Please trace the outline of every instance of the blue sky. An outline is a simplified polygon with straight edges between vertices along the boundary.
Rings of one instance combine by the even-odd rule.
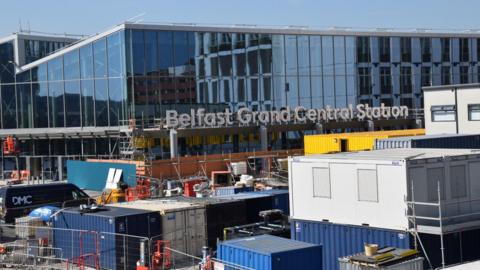
[[[480,29],[480,21],[478,13],[480,9],[480,1],[468,0],[279,0],[112,0],[61,0],[5,0],[0,7],[0,36],[4,36],[19,29],[20,20],[24,28],[30,25],[30,30],[59,33],[93,34],[104,30],[139,14],[146,13],[140,18],[145,22],[168,22],[191,23],[279,25],[294,25],[309,26],[313,28],[327,28],[333,26],[359,28],[386,28],[411,29],[420,28],[443,29]]]

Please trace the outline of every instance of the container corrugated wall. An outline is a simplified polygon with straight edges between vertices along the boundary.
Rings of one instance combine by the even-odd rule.
[[[245,192],[250,192],[254,191],[254,188],[252,187],[240,187],[231,186],[227,187],[219,187],[215,189],[215,196],[233,195],[234,194]]]
[[[95,213],[81,214],[75,210],[71,211],[69,210],[63,211],[56,215],[53,221],[53,239],[54,247],[62,250],[62,258],[69,259],[80,256],[80,231],[91,231],[96,232],[100,254],[100,264],[103,269],[129,269],[135,265],[140,255],[138,252],[132,252],[124,255],[124,250],[137,251],[139,247],[140,238],[134,237],[128,237],[123,242],[123,237],[118,237],[114,235],[115,233],[149,238],[161,234],[160,225],[160,217],[159,213],[140,210],[136,211],[129,209],[125,212],[125,216],[121,215],[122,209],[116,208],[118,216],[108,216],[102,215],[102,212]],[[95,253],[94,238],[94,234],[90,233],[83,233],[82,240],[83,250],[83,254],[91,253]]]
[[[343,258],[339,259],[339,269],[342,270],[420,270],[424,269],[424,261],[423,257],[419,257],[410,260],[393,265],[380,267],[370,267],[353,263],[348,262],[348,260]]]
[[[423,136],[417,137],[399,138],[377,139],[375,142],[375,149],[409,148],[443,148],[447,149],[451,148],[466,149],[480,149],[480,133],[475,135],[441,135]]]
[[[357,253],[362,252],[364,247],[364,243],[374,243],[380,246],[389,246],[408,249],[410,246],[410,236],[407,232],[357,226],[336,224],[327,222],[317,222],[298,220],[292,220],[291,226],[291,230],[292,239],[323,246],[323,269],[335,270],[339,270],[338,262],[338,258],[343,257]]]
[[[294,269],[311,270],[321,270],[322,269],[322,256],[321,256],[323,248],[319,245],[315,246],[307,246],[298,248],[286,249],[278,252],[274,251],[270,252],[268,245],[262,246],[260,251],[231,243],[231,241],[224,242],[220,242],[217,251],[217,257],[222,261],[224,261],[233,265],[242,266],[237,268],[229,267],[224,268],[230,270],[238,269],[242,267],[247,267],[248,269],[263,270],[290,270]],[[290,245],[287,242],[291,240],[281,238],[282,240],[277,245],[286,246]],[[255,241],[256,236],[251,238],[243,238],[244,241]]]
[[[357,132],[349,133],[327,134],[310,135],[304,136],[304,150],[306,155],[338,152],[342,151],[342,141],[346,140],[346,151],[373,150],[375,139],[389,138],[407,136],[425,135],[425,129],[408,129],[406,130],[377,131],[369,132]]]

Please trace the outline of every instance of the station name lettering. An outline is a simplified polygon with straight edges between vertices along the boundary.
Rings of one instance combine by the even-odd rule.
[[[166,110],[166,124],[167,128],[182,128],[205,127],[226,127],[238,125],[242,126],[249,125],[263,125],[301,123],[320,123],[332,121],[346,121],[359,120],[357,121],[384,119],[395,119],[408,117],[409,112],[407,106],[386,106],[382,103],[380,107],[371,107],[367,104],[350,105],[344,108],[334,108],[327,106],[321,109],[308,109],[302,106],[292,109],[288,107],[286,109],[278,111],[252,111],[247,108],[241,108],[236,112],[232,112],[228,109],[222,112],[208,113],[203,108],[195,110],[191,109],[190,113],[179,113],[174,110]]]

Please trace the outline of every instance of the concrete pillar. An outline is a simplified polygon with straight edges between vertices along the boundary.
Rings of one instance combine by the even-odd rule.
[[[58,180],[61,181],[63,180],[63,161],[62,156],[58,156],[57,159],[57,164],[58,176]]]
[[[423,128],[423,123],[422,119],[417,119],[416,118],[415,123],[416,128]]]
[[[170,131],[170,157],[172,158],[176,158],[178,155],[178,134],[176,130],[172,129]]]
[[[260,126],[259,128],[260,136],[261,150],[268,150],[268,135],[267,128],[264,126]]]
[[[317,123],[316,122],[315,127],[316,134],[322,134],[324,133],[323,124],[319,123]]]
[[[367,123],[368,131],[374,131],[375,127],[374,126],[374,122],[371,120],[367,120]]]

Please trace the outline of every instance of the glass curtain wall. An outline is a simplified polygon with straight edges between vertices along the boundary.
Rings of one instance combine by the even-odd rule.
[[[120,120],[125,119],[126,102],[125,87],[125,54],[124,31],[119,31],[99,40],[63,54],[28,70],[22,72],[12,78],[13,69],[3,63],[13,60],[2,59],[7,54],[0,44],[0,62],[4,68],[0,70],[1,79],[0,90],[2,103],[0,107],[2,123],[2,128],[49,128],[92,126],[118,126]]]

